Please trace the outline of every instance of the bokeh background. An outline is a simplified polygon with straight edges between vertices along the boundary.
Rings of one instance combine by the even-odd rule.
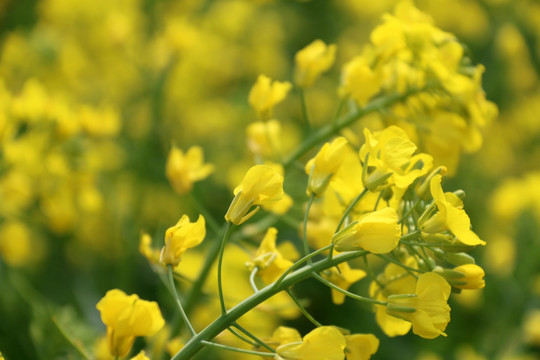
[[[160,277],[138,250],[141,230],[153,235],[156,247],[160,247],[164,230],[186,212],[193,220],[198,211],[194,197],[176,195],[165,178],[165,163],[172,144],[184,149],[199,144],[216,170],[209,179],[195,186],[194,195],[219,220],[227,210],[237,180],[254,160],[246,147],[245,127],[257,117],[247,104],[247,93],[260,73],[281,81],[292,79],[294,54],[316,38],[338,45],[336,65],[306,94],[315,127],[328,123],[335,109],[341,65],[361,51],[384,13],[391,12],[397,1],[336,0],[332,1],[164,0],[0,0],[0,350],[7,359],[79,359],[70,340],[75,339],[92,354],[98,354],[97,341],[105,332],[95,305],[108,289],[117,288],[159,302],[167,320],[173,323],[174,306]],[[339,308],[331,304],[329,291],[309,281],[299,286],[298,293],[314,299],[309,308],[324,323],[338,323],[352,330],[375,333],[382,341],[375,359],[540,359],[540,18],[540,2],[529,0],[417,0],[415,5],[432,16],[438,27],[455,34],[464,44],[473,63],[485,64],[483,83],[488,98],[499,106],[499,118],[484,129],[484,142],[480,151],[462,157],[455,175],[447,183],[447,188],[466,190],[465,206],[476,231],[488,244],[475,250],[475,256],[486,271],[486,288],[481,291],[451,297],[452,316],[447,338],[426,341],[411,334],[389,340],[377,327],[370,311],[349,300]],[[300,104],[293,98],[279,107],[276,115],[283,120],[285,148],[292,148],[301,139]],[[309,322],[286,313],[288,324],[308,330]],[[186,260],[186,267],[196,268],[204,259],[204,247],[198,256]],[[247,273],[242,262],[229,266],[239,279]],[[199,311],[199,324],[211,319],[213,312]],[[267,314],[268,334],[277,323]],[[302,206],[300,202],[291,212],[300,219]],[[244,287],[249,295],[249,285],[230,284],[232,291]],[[284,232],[297,237],[297,229],[285,226]],[[160,339],[152,339],[153,348],[158,350]],[[136,347],[144,346],[143,340],[137,340]]]

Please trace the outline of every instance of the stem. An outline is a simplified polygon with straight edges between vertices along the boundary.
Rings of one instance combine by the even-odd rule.
[[[250,283],[255,293],[259,291],[256,285],[255,280],[255,276],[258,271],[258,267],[255,267],[251,273],[250,276],[249,281],[250,279]]]
[[[403,268],[413,272],[417,272],[421,273],[422,271],[418,269],[413,268],[403,264],[402,263],[391,258],[383,254],[374,254],[377,256],[387,261],[395,264]]]
[[[401,236],[400,238],[400,242],[403,241],[408,241],[408,240],[416,238],[420,233],[420,230],[416,230]],[[415,243],[414,245],[419,245]]]
[[[309,247],[307,237],[307,225],[309,212],[315,197],[315,196],[316,195],[312,194],[309,199],[306,209],[304,217],[303,228],[303,238],[304,256],[307,256],[309,253]],[[312,262],[310,257],[307,260],[309,266]]]
[[[303,257],[296,262],[283,273],[274,284],[274,287],[278,287],[285,277],[294,270],[295,270],[302,264],[313,257],[329,249],[333,248],[333,244],[332,244],[327,245],[327,246],[313,252]]]
[[[404,212],[406,213],[403,213],[401,218],[398,220],[398,224],[402,223],[406,218],[414,209],[420,202],[422,200],[418,199]]]
[[[368,252],[364,250],[358,250],[339,254],[330,260],[326,258],[317,262],[313,263],[311,267],[304,267],[290,274],[283,279],[280,285],[276,287],[273,283],[265,287],[258,292],[245,299],[229,310],[227,313],[220,316],[195,336],[191,338],[181,350],[173,356],[171,360],[189,359],[204,347],[203,341],[208,341],[212,339],[249,311],[272,296],[287,288],[299,282],[311,278],[314,272],[320,272],[332,267],[361,256]]]
[[[286,293],[290,296],[293,301],[308,320],[310,320],[316,327],[324,326],[316,320],[305,308],[296,297],[292,292],[290,289],[285,289]]]
[[[272,352],[275,352],[275,350],[268,345],[250,332],[241,326],[236,322],[232,325],[241,331],[246,335],[256,342],[258,344],[263,347]]]
[[[320,129],[305,140],[290,156],[284,163],[285,170],[289,169],[296,161],[316,145],[324,141],[333,135],[338,133],[344,128],[351,125],[359,119],[371,113],[392,105],[401,102],[411,95],[419,93],[426,90],[424,87],[420,89],[411,89],[402,94],[395,93],[383,96],[375,99],[362,108],[352,113],[342,117],[334,124],[330,124]]]
[[[222,268],[223,256],[226,243],[230,235],[232,228],[232,224],[228,222],[223,239],[221,243],[221,246],[219,251],[218,264],[217,276],[218,282],[218,290],[221,309],[222,314],[225,314],[227,312],[226,308],[223,294],[222,281]]]
[[[218,256],[221,247],[221,243],[216,239],[212,244],[204,262],[203,266],[200,271],[187,297],[185,304],[185,309],[188,314],[199,299],[205,282],[215,261]]]
[[[365,297],[352,293],[341,288],[327,280],[323,278],[323,277],[316,273],[314,273],[313,276],[324,284],[354,299],[372,304],[386,306],[389,304],[386,302],[381,301]]]
[[[181,315],[188,329],[192,336],[196,335],[196,333],[189,320],[184,310],[180,300],[178,296],[174,282],[173,270],[172,265],[169,264],[167,267],[168,267],[168,272],[169,288],[175,300]]]
[[[230,326],[227,330],[237,337],[238,338],[243,341],[251,345],[252,346],[257,346],[257,344],[249,339],[240,334],[235,330],[231,327]]]
[[[384,284],[381,283],[374,274],[373,271],[370,266],[367,258],[367,254],[363,256],[363,257],[367,272],[370,277],[381,289],[384,288]]]
[[[343,98],[339,103],[332,122],[332,126],[335,127],[336,125],[344,105],[345,105],[346,101],[347,101],[346,98]]]
[[[71,336],[66,333],[65,329],[59,324],[54,316],[52,316],[51,319],[53,323],[57,329],[60,333],[66,340],[85,360],[91,360],[91,357],[83,347],[74,340]],[[1,352],[0,354],[0,359],[1,357]]]
[[[228,346],[203,340],[202,343],[203,345],[217,348],[236,352],[253,355],[263,356],[270,357],[274,357],[275,355],[274,353],[260,352],[251,350],[236,348]]]

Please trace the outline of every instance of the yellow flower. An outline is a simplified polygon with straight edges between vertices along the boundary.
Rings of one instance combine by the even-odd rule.
[[[252,261],[246,264],[250,270],[256,267],[258,268],[258,274],[263,280],[267,284],[271,283],[278,279],[280,275],[294,263],[286,258],[277,250],[276,245],[277,229],[271,226],[267,231]]]
[[[226,221],[238,225],[246,221],[253,216],[258,209],[258,205],[265,205],[275,201],[280,200],[283,196],[283,177],[275,170],[271,167],[266,165],[255,165],[249,169],[241,183],[234,190],[235,197],[232,202],[225,216]],[[256,209],[249,211],[253,205]]]
[[[381,77],[374,72],[370,67],[367,60],[364,57],[358,56],[343,66],[342,83],[339,91],[341,96],[350,96],[360,105],[365,105],[371,97],[379,92],[381,87]]]
[[[135,356],[130,359],[131,360],[150,360],[146,355],[145,351],[141,351]]]
[[[281,149],[281,123],[277,120],[273,119],[265,122],[261,121],[255,122],[249,125],[246,130],[247,136],[247,145],[249,149],[254,155],[256,157],[264,158],[274,156],[279,154]]]
[[[342,360],[344,357],[344,351],[346,344],[345,338],[340,331],[333,327],[329,326],[323,326],[315,329],[309,333],[304,337],[302,342],[297,342],[280,345],[276,350],[276,360],[303,360],[307,359],[328,360]]]
[[[128,353],[132,346],[136,336],[150,336],[155,334],[163,327],[165,323],[158,306],[157,302],[142,300],[135,294],[129,296],[117,288],[109,291],[98,303],[96,307],[100,312],[102,321],[107,327],[107,340],[110,353],[114,356],[123,357]]]
[[[408,321],[412,323],[414,333],[424,338],[431,339],[438,337],[440,335],[446,336],[444,331],[450,319],[450,308],[447,301],[451,291],[451,287],[443,277],[432,272],[421,274],[417,281],[415,294],[408,294],[392,295],[388,297],[388,305],[386,310],[388,314]]]
[[[367,158],[367,164],[363,163],[364,171],[362,179],[365,186],[372,191],[377,191],[389,186],[395,186],[401,189],[406,189],[414,180],[428,172],[432,165],[432,160],[431,156],[424,154],[413,155],[417,148],[415,144],[410,140],[405,131],[396,126],[390,126],[381,131],[372,134],[368,128],[364,130],[366,141],[360,150],[359,155],[362,162]],[[420,168],[415,168],[419,161],[423,166]]]
[[[283,326],[279,326],[273,333],[272,337],[264,341],[274,349],[283,344],[298,343],[302,341],[302,338],[300,334],[296,329],[288,327]]]
[[[264,75],[259,75],[257,81],[251,89],[248,98],[249,103],[262,120],[267,119],[272,116],[274,106],[284,100],[292,86],[289,82],[280,82],[276,81],[272,82],[270,78]]]
[[[187,215],[183,215],[177,223],[176,225],[167,229],[165,235],[165,245],[162,249],[160,258],[160,262],[164,265],[172,265],[174,269],[181,262],[181,257],[185,251],[200,244],[203,240],[206,234],[205,223],[204,217],[200,214],[198,220],[194,223],[190,223],[189,217]]]
[[[392,251],[398,244],[401,234],[401,230],[398,224],[398,218],[394,209],[388,207],[383,209],[371,212],[364,215],[335,234],[332,239],[335,245],[335,249],[340,252],[358,250],[363,249],[378,254],[383,254]]]
[[[325,143],[315,157],[308,161],[305,167],[305,171],[309,176],[307,191],[308,196],[314,195],[317,196],[321,196],[326,189],[333,175],[341,165],[344,159],[343,155],[346,148],[347,140],[341,136],[332,141],[332,143]]]
[[[194,183],[207,177],[213,172],[214,166],[210,164],[204,164],[203,151],[201,147],[197,146],[190,147],[184,155],[183,151],[174,146],[173,146],[169,154],[166,165],[166,175],[175,192],[179,194],[188,193],[193,187]]]
[[[479,266],[474,264],[465,264],[452,269],[455,271],[462,273],[464,277],[455,278],[450,281],[450,284],[454,287],[462,289],[480,289],[485,287],[485,283],[484,278],[485,274],[483,269]]]
[[[385,267],[384,272],[377,277],[377,281],[373,281],[370,286],[369,292],[371,297],[381,301],[387,301],[388,296],[396,294],[404,294],[414,292],[416,287],[416,279],[404,267],[391,263]],[[385,334],[390,337],[400,336],[408,333],[411,327],[411,323],[407,321],[388,315],[385,308],[381,306],[375,307],[376,322]],[[404,260],[404,265],[413,268],[417,268],[416,260],[413,257],[409,257]]]
[[[486,244],[471,229],[470,220],[463,208],[463,204],[459,198],[451,193],[444,194],[441,185],[441,175],[437,174],[430,180],[430,190],[437,207],[438,212],[425,221],[420,220],[421,223],[420,228],[424,233],[434,234],[449,230],[462,244],[473,246]]]
[[[373,354],[375,354],[378,349],[379,343],[379,339],[372,334],[354,334],[352,335],[345,335],[346,343],[345,355],[347,360],[369,360]]]
[[[336,50],[337,50],[336,45],[327,45],[321,40],[317,39],[301,50],[296,53],[295,58],[296,67],[295,70],[295,82],[299,87],[304,88],[310,87],[322,73],[328,70],[332,65],[334,63]]]
[[[282,197],[278,200],[262,204],[261,206],[264,210],[280,215],[284,214],[291,208],[293,204],[293,200],[290,195],[284,192]],[[281,164],[277,163],[266,162],[265,164],[273,168],[280,176],[284,176],[284,169]]]
[[[363,278],[364,278],[366,274],[365,271],[358,269],[351,269],[348,263],[343,263],[337,266],[339,270],[334,267],[323,272],[321,274],[324,278],[342,289],[347,290],[353,284]],[[343,304],[346,295],[332,288],[332,300],[334,304],[338,305]]]
[[[143,233],[140,238],[139,245],[139,251],[151,264],[155,264],[159,263],[160,255],[160,251],[156,249],[152,248],[152,239],[149,234]]]

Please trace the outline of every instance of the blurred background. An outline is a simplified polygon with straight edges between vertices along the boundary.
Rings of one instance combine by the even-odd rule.
[[[201,144],[207,160],[217,167],[209,179],[195,186],[194,195],[219,220],[227,210],[234,186],[253,160],[246,146],[245,127],[257,117],[247,104],[247,94],[260,73],[281,81],[292,79],[294,54],[317,38],[338,45],[336,65],[306,94],[315,127],[327,124],[338,100],[339,68],[362,50],[384,13],[391,12],[397,1],[341,0],[328,1],[168,0],[0,0],[0,350],[7,359],[79,359],[70,337],[97,355],[97,341],[105,332],[95,305],[108,289],[117,288],[150,300],[158,300],[166,319],[172,322],[174,306],[158,276],[138,250],[141,230],[153,235],[156,248],[161,248],[163,232],[186,212],[193,220],[198,212],[194,197],[175,195],[165,176],[165,163],[172,144],[182,149]],[[452,320],[447,329],[448,337],[429,341],[412,335],[388,339],[378,328],[370,311],[349,300],[339,308],[331,304],[329,292],[308,281],[298,291],[314,299],[310,308],[322,323],[337,323],[352,330],[375,333],[382,342],[374,359],[540,359],[540,88],[540,2],[521,0],[416,0],[417,7],[429,14],[441,29],[455,34],[467,49],[473,64],[485,65],[483,83],[488,99],[499,105],[499,118],[484,129],[484,142],[480,151],[462,157],[455,175],[445,188],[466,190],[465,206],[476,231],[488,244],[473,253],[486,272],[486,289],[451,297]],[[290,149],[301,139],[300,102],[288,100],[275,111],[283,121],[284,147]],[[306,320],[290,315],[287,324],[303,329],[310,328]],[[204,245],[200,257],[185,261],[195,266],[204,260]],[[268,336],[276,322],[268,314]],[[298,230],[289,227],[284,232],[296,236]],[[246,271],[241,261],[238,272]],[[359,292],[368,285],[359,283]],[[347,316],[353,310],[358,317]]]

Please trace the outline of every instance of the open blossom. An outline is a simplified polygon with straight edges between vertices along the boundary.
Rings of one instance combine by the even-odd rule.
[[[283,196],[283,177],[276,170],[269,166],[265,165],[255,165],[248,170],[241,183],[234,190],[235,196],[224,218],[229,222],[238,225],[246,221],[254,215],[260,205],[265,205],[274,201],[280,200]],[[253,206],[257,207],[251,211],[250,210]]]
[[[431,272],[420,275],[417,282],[415,294],[406,294],[392,295],[388,297],[388,305],[385,311],[390,315],[403,319],[412,323],[413,332],[423,338],[432,339],[442,335],[446,336],[444,331],[450,320],[450,308],[447,302],[451,291],[451,287],[442,276]]]
[[[338,137],[330,143],[325,143],[315,157],[308,161],[305,167],[306,172],[309,176],[307,191],[308,196],[314,195],[317,196],[321,196],[326,189],[331,179],[343,162],[345,149],[346,149],[347,141],[344,137]]]
[[[372,334],[354,334],[350,335],[345,335],[346,343],[346,350],[345,352],[347,360],[369,360],[373,354],[377,352],[379,345],[379,339]]]
[[[96,307],[100,312],[102,321],[107,327],[107,340],[109,351],[113,356],[122,357],[127,355],[133,344],[136,336],[150,336],[155,334],[164,326],[165,322],[162,316],[157,303],[152,301],[141,300],[137,295],[126,295],[122,290],[114,289],[107,292],[105,296],[99,301]]]
[[[277,229],[271,226],[267,231],[252,261],[245,264],[251,269],[257,267],[259,276],[261,277],[266,284],[272,283],[280,277],[283,272],[293,265],[293,262],[284,257],[276,247]]]
[[[259,75],[258,79],[251,89],[248,98],[249,103],[254,110],[256,111],[260,118],[264,120],[269,119],[272,115],[274,106],[285,99],[292,85],[288,82],[273,81],[268,77],[264,75]]]
[[[321,40],[317,39],[301,50],[296,53],[295,58],[296,67],[295,68],[295,82],[299,87],[306,88],[311,86],[321,74],[329,69],[332,65],[334,63],[336,50],[336,45],[327,45]]]
[[[345,337],[336,328],[329,326],[323,326],[315,329],[306,335],[301,342],[296,342],[280,345],[276,350],[275,360],[302,360],[306,359],[329,360],[343,360],[346,343]]]
[[[185,251],[200,244],[203,240],[206,234],[205,223],[204,217],[200,214],[197,222],[191,223],[187,215],[183,215],[177,223],[176,225],[167,229],[165,235],[165,245],[162,249],[160,258],[160,262],[165,265],[172,265],[174,267],[178,266],[182,256]]]
[[[438,211],[428,219],[421,222],[420,228],[424,233],[434,234],[446,231],[450,231],[462,244],[473,246],[486,244],[471,229],[470,219],[463,209],[463,203],[458,197],[451,193],[445,194],[442,189],[441,182],[441,175],[437,174],[430,180],[430,189]]]
[[[378,191],[389,186],[395,186],[401,189],[405,189],[417,178],[424,175],[431,169],[432,163],[432,157],[426,154],[421,154],[413,155],[417,148],[415,144],[411,141],[405,131],[396,126],[390,126],[381,131],[373,133],[367,128],[363,131],[367,142],[361,147],[359,154],[361,161],[365,162],[367,157],[367,163],[363,164],[365,171],[362,179],[365,186],[372,191]],[[416,165],[421,161],[422,167],[418,169]]]
[[[181,194],[188,193],[193,188],[193,184],[196,182],[204,179],[210,175],[214,169],[213,165],[209,164],[204,164],[203,151],[201,147],[197,146],[190,147],[186,153],[174,146],[173,146],[169,154],[166,165],[166,175],[175,192]]]
[[[382,84],[381,77],[372,70],[368,63],[368,60],[362,56],[358,56],[353,59],[344,65],[342,72],[342,84],[339,90],[341,96],[349,96],[353,99],[360,105],[365,105],[371,97],[379,92]]]
[[[398,244],[401,234],[401,229],[398,223],[398,218],[394,209],[388,207],[383,209],[371,212],[364,215],[335,234],[332,239],[335,245],[335,249],[340,252],[358,250],[364,249],[377,254],[383,254],[392,251]]]

